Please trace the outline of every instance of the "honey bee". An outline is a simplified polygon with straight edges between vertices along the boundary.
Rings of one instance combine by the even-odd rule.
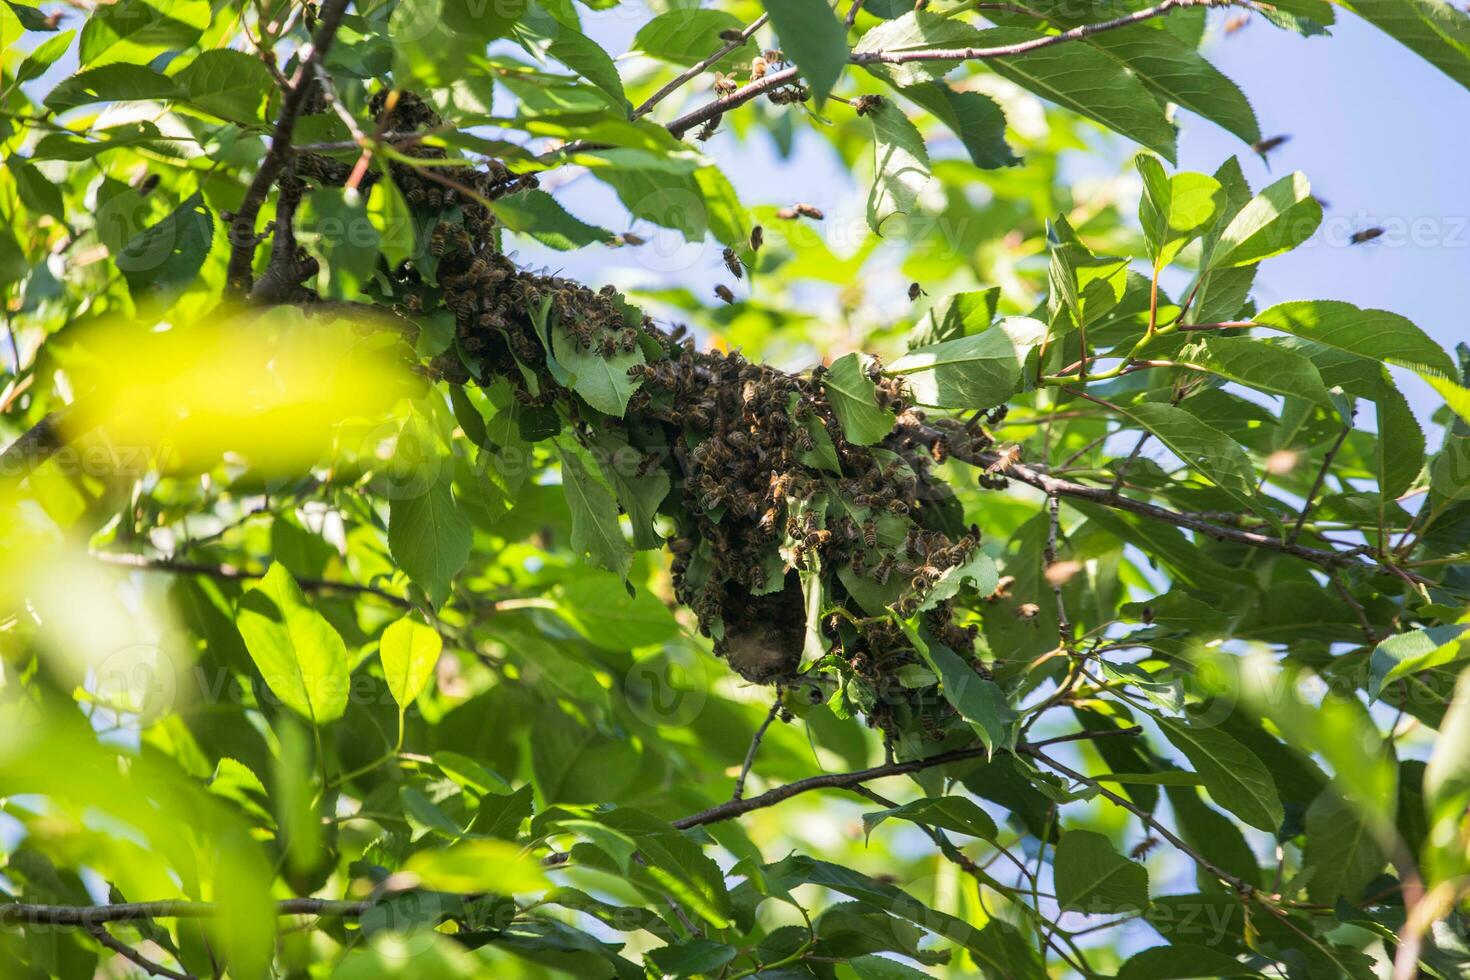
[[[908,297],[911,302],[916,300],[922,296],[927,295],[918,282],[912,282],[908,288]]]
[[[931,446],[931,456],[936,464],[943,464],[948,460],[951,448],[949,442],[946,438],[941,437],[934,442]]]
[[[716,116],[702,126],[696,133],[696,139],[701,142],[705,142],[712,138],[718,131],[722,118],[721,116]]]
[[[767,73],[769,66],[767,60],[762,56],[758,56],[752,59],[750,70],[751,79],[754,81],[763,78]]]
[[[897,515],[906,515],[910,509],[908,505],[902,500],[895,498],[888,503],[888,508],[891,513]]]
[[[1158,838],[1152,836],[1148,836],[1130,851],[1130,857],[1135,861],[1144,859],[1160,842]]]
[[[449,227],[446,223],[440,222],[432,229],[428,249],[431,255],[435,257],[442,257],[447,248]]]
[[[749,241],[752,252],[758,252],[762,246],[764,241],[764,234],[762,225],[754,225],[751,230]]]
[[[815,442],[809,430],[804,427],[795,430],[793,434],[793,443],[798,452],[803,453],[809,453],[815,451]]]
[[[688,555],[694,550],[695,544],[693,539],[685,537],[673,539],[668,542],[669,550],[676,556]]]
[[[1252,149],[1257,153],[1263,156],[1285,143],[1290,139],[1290,135],[1279,135],[1258,141],[1252,144]]]
[[[865,544],[868,548],[877,548],[877,530],[876,525],[871,519],[863,523],[861,528],[863,540]]]
[[[1019,444],[1013,444],[1000,450],[995,460],[986,467],[986,472],[992,474],[1002,474],[1010,470],[1020,460],[1021,448]]]
[[[1234,34],[1248,25],[1250,21],[1249,13],[1242,13],[1230,17],[1226,22],[1224,26],[1224,33],[1229,36]]]
[[[885,556],[873,570],[872,576],[875,582],[881,586],[887,582],[894,568],[895,562],[892,556]]]
[[[763,56],[768,63],[777,64],[786,63],[786,58],[780,49],[767,49],[763,52]]]
[[[738,28],[728,28],[719,32],[719,38],[724,41],[731,43],[742,43],[746,40],[743,29]]]
[[[1373,227],[1354,232],[1350,238],[1350,244],[1361,244],[1369,242],[1385,234],[1386,229],[1379,227]]]
[[[716,72],[713,86],[716,94],[722,97],[733,93],[739,86],[738,81],[732,77],[722,72]]]
[[[620,234],[617,238],[617,242],[622,245],[635,246],[641,246],[647,243],[645,239],[634,233],[628,232]]]
[[[1018,618],[1030,620],[1035,618],[1040,613],[1040,607],[1034,603],[1022,603],[1017,608],[1015,613]]]
[[[743,278],[743,267],[734,249],[729,246],[723,249],[722,257],[725,265],[732,275],[738,280]]]
[[[717,284],[714,289],[716,296],[727,304],[733,304],[735,301],[734,293],[724,284]]]
[[[878,95],[863,95],[853,100],[852,105],[858,116],[865,116],[881,108],[884,102],[883,97]]]
[[[651,450],[644,453],[635,470],[635,476],[640,477],[644,477],[653,472],[662,461],[663,454],[655,450]]]
[[[824,219],[825,215],[823,211],[813,205],[805,203],[798,203],[789,207],[780,209],[776,215],[784,220],[792,220],[798,217],[804,217],[819,221]]]

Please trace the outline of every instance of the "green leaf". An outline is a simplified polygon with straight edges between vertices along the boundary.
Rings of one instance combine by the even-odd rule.
[[[1322,206],[1311,193],[1309,181],[1299,172],[1295,172],[1268,186],[1248,202],[1224,229],[1209,259],[1210,270],[1244,266],[1289,251],[1306,241],[1321,223]]]
[[[49,180],[34,166],[21,156],[13,156],[5,162],[15,180],[17,192],[26,209],[34,215],[50,215],[65,223],[65,208],[60,186]]]
[[[76,35],[74,30],[67,30],[38,44],[25,58],[16,69],[13,84],[22,84],[40,77],[67,51]]]
[[[401,713],[418,698],[433,676],[442,648],[442,641],[437,631],[419,622],[412,616],[405,616],[385,628],[380,641],[379,654],[388,688]]]
[[[442,0],[442,13],[445,26],[453,32],[466,34],[482,42],[488,42],[508,35],[516,23],[525,16],[530,0],[494,0],[488,3],[477,0]]]
[[[704,192],[692,162],[685,159],[658,156],[647,151],[616,148],[577,155],[590,164],[590,173],[613,188],[630,214],[660,226],[680,231],[690,242],[701,241],[709,227],[708,214],[703,206]]]
[[[1470,89],[1470,23],[1463,11],[1442,0],[1343,0],[1343,6],[1367,20],[1415,52],[1463,86]]]
[[[1159,714],[1153,715],[1165,736],[1191,763],[1215,802],[1251,826],[1273,833],[1278,830],[1284,817],[1284,811],[1271,775],[1257,756],[1237,740],[1220,729],[1184,722]]]
[[[243,52],[225,49],[204,51],[173,77],[184,91],[190,103],[222,119],[248,124],[262,122],[265,103],[274,86],[272,77],[262,61]]]
[[[632,563],[633,550],[624,537],[619,524],[617,505],[606,487],[589,472],[581,457],[558,446],[563,478],[563,488],[572,518],[571,547],[579,555],[590,555],[598,566],[612,571],[626,579]]]
[[[1128,69],[1151,91],[1163,101],[1176,104],[1214,122],[1247,143],[1254,143],[1262,137],[1249,101],[1236,85],[1199,54],[1194,45],[1183,40],[1170,29],[1165,17],[1155,20],[1094,34],[1087,38],[1087,44],[1102,51]],[[1090,11],[1055,0],[1027,5],[1060,27],[1077,27],[1091,19]]]
[[[715,974],[738,955],[739,951],[735,947],[698,937],[676,945],[665,946],[647,951],[644,957],[652,963],[661,977],[689,977],[698,975]]]
[[[1371,698],[1379,698],[1385,686],[1402,677],[1449,663],[1459,658],[1463,649],[1462,637],[1470,628],[1470,622],[1423,628],[1392,636],[1377,645],[1371,657],[1368,691]]]
[[[1199,978],[1255,977],[1260,975],[1219,950],[1206,946],[1184,943],[1144,949],[1129,958],[1118,971],[1116,980],[1193,980]]]
[[[174,80],[142,65],[124,64],[113,64],[80,72],[60,82],[45,98],[44,103],[47,108],[59,113],[78,106],[99,102],[162,101],[184,98],[184,92]]]
[[[561,62],[597,88],[612,107],[624,116],[630,116],[633,108],[626,97],[615,62],[600,45],[568,24],[542,14],[521,19],[514,28],[524,41],[539,42],[549,56]]]
[[[973,801],[963,796],[943,796],[916,800],[897,807],[863,815],[864,834],[870,836],[875,828],[888,819],[899,819],[994,841],[999,831],[990,815]]]
[[[920,612],[929,610],[954,597],[965,582],[972,582],[978,597],[987,598],[997,589],[999,574],[994,560],[977,548],[968,560],[945,570],[929,589],[919,607]]]
[[[1329,788],[1317,796],[1306,812],[1306,836],[1302,859],[1303,871],[1311,874],[1305,881],[1310,902],[1334,906],[1340,898],[1355,904],[1365,888],[1384,868],[1386,857],[1376,841],[1361,810]]]
[[[1143,866],[1120,855],[1105,835],[1086,830],[1072,830],[1063,833],[1057,844],[1054,859],[1054,877],[1057,899],[1063,911],[1077,911],[1087,914],[1110,914],[1132,909],[1144,909],[1149,905],[1147,871]]]
[[[942,694],[976,733],[989,751],[1010,744],[1013,738],[1014,712],[1000,687],[979,674],[954,651],[938,643],[925,643],[911,627],[905,626],[910,638],[921,657],[940,678]]]
[[[812,92],[815,107],[820,109],[847,64],[849,56],[845,29],[826,0],[762,0],[779,40],[782,51],[795,63]]]
[[[1134,160],[1143,182],[1143,191],[1139,207],[1139,216],[1148,250],[1156,270],[1166,267],[1190,241],[1204,233],[1213,222],[1223,206],[1224,194],[1219,182],[1212,177],[1197,173],[1180,173],[1170,178],[1156,159],[1147,154],[1139,154]]]
[[[558,604],[562,615],[596,646],[612,651],[621,651],[659,644],[679,634],[679,625],[663,602],[647,590],[641,590],[633,597],[598,574],[574,578],[562,586]]]
[[[394,561],[422,589],[436,608],[441,607],[448,597],[452,580],[468,561],[472,543],[472,527],[455,500],[451,491],[452,473],[447,460],[440,460],[440,469],[433,482],[424,492],[411,496],[398,496],[389,501],[388,543]]]
[[[743,29],[744,25],[737,17],[725,11],[680,7],[657,15],[643,25],[633,39],[632,48],[655,58],[686,67],[694,65],[712,54],[726,43],[719,35],[724,31]],[[743,53],[738,47],[727,58],[709,66],[709,70],[728,70],[729,63]]]
[[[1439,727],[1439,735],[1424,773],[1423,784],[1425,807],[1429,818],[1431,855],[1425,856],[1431,883],[1445,881],[1469,871],[1463,847],[1462,828],[1467,805],[1470,801],[1470,668],[1466,668],[1459,676],[1447,711]]]
[[[710,231],[719,242],[743,252],[748,251],[751,220],[731,183],[716,166],[700,166],[693,175],[702,195],[706,221]]]
[[[1279,395],[1300,397],[1329,410],[1334,410],[1335,406],[1317,368],[1307,356],[1260,339],[1211,336],[1188,342],[1176,353],[1168,355],[1171,360],[1246,386]]]
[[[403,867],[404,872],[414,876],[427,888],[457,894],[484,893],[508,895],[538,892],[550,886],[539,863],[518,846],[502,840],[465,840],[444,848],[421,850],[410,857]]]
[[[1091,47],[1069,44],[1049,46],[1020,55],[985,59],[984,66],[1030,91],[1103,125],[1174,161],[1176,134],[1157,99],[1135,77],[1109,56]],[[1006,27],[979,31],[975,42],[982,46],[1006,46],[1037,40],[1045,35],[1027,29]]]
[[[197,191],[162,220],[131,238],[117,255],[115,260],[127,283],[135,304],[141,309],[161,310],[171,304],[178,294],[195,282],[213,241],[214,217]]]
[[[1248,507],[1256,507],[1254,471],[1248,455],[1233,439],[1184,410],[1164,403],[1141,402],[1131,405],[1118,407],[1121,413],[1156,436],[1167,448],[1185,463]]]
[[[883,223],[895,214],[908,214],[914,210],[920,196],[934,181],[923,139],[915,126],[891,100],[885,100],[865,113],[872,127],[874,142],[874,181],[867,201],[867,218],[869,227],[880,234]]]
[[[941,407],[970,408],[994,406],[1003,403],[1022,388],[1022,369],[1031,350],[1040,344],[1046,328],[1040,321],[1025,317],[1006,317],[982,332],[910,351],[889,367],[888,373],[904,377],[919,403]]]
[[[342,638],[320,613],[310,607],[296,582],[284,566],[274,563],[260,582],[241,597],[235,621],[251,657],[268,687],[288,708],[318,725],[340,718],[346,710],[349,682],[347,654]]]
[[[630,377],[628,371],[633,365],[645,363],[641,347],[635,344],[631,351],[616,350],[611,356],[604,357],[600,349],[582,347],[569,327],[557,320],[552,327],[551,334],[554,355],[558,364],[572,375],[568,384],[595,410],[620,419],[639,383]]]
[[[952,131],[961,142],[975,165],[987,169],[1015,166],[1021,162],[1005,139],[1007,120],[1002,110],[990,97],[977,92],[956,90],[942,83],[925,83],[902,88],[902,94],[932,114]]]
[[[895,419],[894,413],[878,407],[876,387],[865,371],[857,353],[849,353],[833,362],[822,381],[829,403],[842,425],[846,439],[857,445],[870,445],[880,442],[892,429]]]
[[[1422,374],[1443,377],[1455,377],[1455,366],[1450,356],[1421,329],[1401,315],[1379,310],[1364,310],[1345,302],[1325,300],[1287,302],[1275,305],[1255,317],[1257,323],[1328,347],[1391,364],[1406,367]]]
[[[915,968],[891,959],[873,954],[865,954],[848,960],[846,964],[859,980],[921,980],[931,975]]]
[[[607,244],[616,237],[606,229],[588,224],[571,214],[551,195],[536,188],[493,200],[494,211],[503,226],[516,233],[528,235],[546,246],[561,251],[568,251],[595,244]]]
[[[79,65],[83,68],[114,62],[125,62],[142,66],[164,51],[182,49],[198,41],[211,19],[210,4],[204,0],[118,0],[118,2],[97,7],[82,29],[79,47]]]

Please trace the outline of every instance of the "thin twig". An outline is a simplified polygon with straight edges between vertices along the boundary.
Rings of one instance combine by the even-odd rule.
[[[94,939],[100,944],[135,964],[150,975],[165,977],[171,980],[198,980],[194,975],[170,969],[150,960],[141,953],[112,936],[102,923],[93,923],[88,930]]]
[[[782,692],[778,685],[774,701],[766,716],[755,732],[749,746],[740,772],[735,783],[732,800],[739,800],[743,797],[746,779],[750,772],[762,740],[767,730],[778,715],[782,706]]]
[[[1168,13],[1173,10],[1196,7],[1229,5],[1218,0],[1165,0],[1160,4],[1106,21],[1083,25],[1054,35],[1048,35],[1015,44],[982,48],[926,48],[898,51],[879,51],[855,52],[850,59],[854,64],[901,64],[922,61],[957,61],[980,60],[1021,55],[1050,46],[1086,38],[1099,33],[1136,24]]]
[[[1339,450],[1352,430],[1351,420],[1349,420],[1326,454],[1305,499],[1302,507],[1287,538],[1288,542],[1295,543],[1299,537],[1311,511],[1315,504],[1315,500],[1329,472]]]
[[[766,75],[724,96],[681,116],[666,126],[670,133],[676,137],[681,137],[690,130],[721,116],[726,112],[750,101],[765,93],[795,81],[799,75],[799,69],[793,66]]]
[[[1023,745],[1018,750],[1066,776],[1091,788],[1101,796],[1131,812],[1161,836],[1190,857],[1203,869],[1227,884],[1239,894],[1248,896],[1257,891],[1253,885],[1217,866],[1202,854],[1177,836],[1151,814],[1124,797],[1108,789],[1101,782],[1076,771],[1042,753],[1033,745]]]
[[[1063,592],[1064,579],[1052,572],[1058,560],[1058,542],[1060,534],[1060,508],[1058,496],[1054,493],[1048,496],[1048,511],[1049,517],[1047,542],[1044,553],[1046,577],[1053,590],[1058,620],[1059,640],[1063,647],[1070,648],[1074,640],[1072,629],[1067,613]]]
[[[844,19],[844,23],[847,28],[851,28],[854,24],[857,16],[863,5],[864,0],[853,0]]]
[[[731,40],[713,54],[681,73],[658,90],[634,110],[633,118],[638,118],[644,115],[660,102],[686,83],[749,42],[750,37],[768,21],[768,14],[762,14],[742,31],[739,40]]]

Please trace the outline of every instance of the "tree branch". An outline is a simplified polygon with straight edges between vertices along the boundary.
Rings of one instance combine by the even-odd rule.
[[[93,552],[91,556],[102,562],[126,567],[142,571],[200,575],[223,580],[246,581],[262,578],[265,573],[242,569],[228,564],[216,565],[184,561],[150,559],[145,556],[132,553],[108,552]],[[402,596],[371,586],[337,580],[314,578],[296,578],[297,584],[305,591],[339,591],[374,596],[400,608],[412,609],[412,603]]]
[[[754,99],[764,93],[795,81],[799,76],[799,70],[793,66],[766,75],[732,92],[682,116],[665,126],[676,137],[681,137],[689,130],[721,116],[728,111]]]
[[[1106,21],[1084,25],[1053,35],[1048,35],[1016,44],[982,48],[932,48],[901,51],[875,51],[854,53],[850,59],[853,64],[900,64],[921,61],[955,61],[978,60],[1019,55],[1054,45],[1082,39],[1103,32],[1139,23],[1168,13],[1173,10],[1192,7],[1229,5],[1234,0],[1164,0],[1160,4]]]
[[[738,40],[731,40],[713,54],[687,69],[657,91],[635,109],[633,115],[635,119],[644,115],[666,97],[737,49],[745,45],[753,34],[768,21],[768,14],[762,14],[742,31]]]
[[[240,206],[229,219],[230,254],[225,288],[227,297],[242,299],[250,292],[255,249],[259,241],[256,232],[256,224],[259,213],[277,179],[284,169],[292,153],[291,142],[296,122],[316,84],[315,69],[330,49],[347,7],[348,0],[324,0],[318,26],[308,50],[301,52],[301,60],[283,100],[270,146],[247,190]]]
[[[93,923],[88,930],[94,939],[101,945],[109,949],[133,963],[150,975],[166,977],[172,980],[198,980],[192,974],[176,971],[153,962],[136,950],[112,936],[102,923]]]

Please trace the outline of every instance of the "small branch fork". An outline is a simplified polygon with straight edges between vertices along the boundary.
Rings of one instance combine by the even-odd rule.
[[[736,801],[741,800],[744,794],[745,782],[753,766],[755,758],[765,734],[769,727],[778,716],[782,707],[782,689],[778,686],[773,704],[754,734],[743,762],[742,767],[736,779],[732,800]]]
[[[130,961],[150,975],[164,977],[173,980],[198,980],[192,974],[176,971],[149,960],[143,954],[112,936],[103,924],[94,921],[88,928],[89,934],[101,945]]]

